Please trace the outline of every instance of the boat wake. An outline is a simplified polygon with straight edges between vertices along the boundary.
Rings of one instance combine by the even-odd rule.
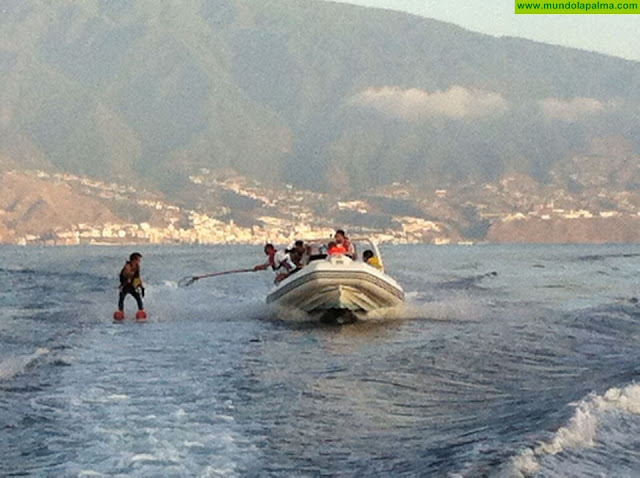
[[[442,283],[437,286],[442,289],[455,289],[462,290],[476,288],[482,288],[479,284],[489,278],[494,278],[498,276],[498,272],[494,271],[491,271],[484,274],[477,275],[450,280]]]
[[[467,293],[449,295],[445,297],[426,296],[421,292],[415,291],[406,293],[406,302],[392,307],[378,308],[367,313],[328,309],[309,313],[294,307],[289,307],[275,303],[265,304],[262,299],[262,290],[257,294],[249,291],[251,283],[239,290],[236,284],[233,295],[226,290],[227,284],[216,283],[216,287],[211,287],[207,284],[191,288],[180,288],[175,281],[164,281],[149,288],[148,297],[150,321],[155,322],[181,320],[222,320],[229,321],[262,320],[305,325],[324,324],[345,325],[365,321],[372,322],[429,320],[434,321],[481,321],[491,310],[491,305]],[[212,303],[216,304],[215,309],[210,308]],[[486,274],[481,277],[491,276]]]
[[[400,306],[396,307],[376,310],[368,314],[368,318],[372,319],[387,320],[422,320],[445,321],[479,321],[489,313],[490,308],[477,300],[467,297],[454,297],[443,300],[439,300],[427,302],[415,301],[410,300]]]
[[[39,360],[41,356],[49,354],[50,350],[46,348],[38,348],[33,354],[16,356],[12,356],[4,359],[0,362],[0,380],[8,380],[23,372],[33,365]]]
[[[364,322],[423,321],[479,321],[488,314],[488,309],[477,303],[466,299],[457,299],[447,301],[427,303],[406,303],[394,307],[377,309],[366,313],[353,312],[348,310],[338,309],[330,309],[313,313],[308,313],[299,309],[271,306],[264,308],[260,311],[256,308],[254,317],[278,321],[293,324],[305,324],[310,325],[314,324],[345,325]]]
[[[625,429],[640,429],[640,385],[632,384],[622,388],[611,388],[602,395],[591,394],[576,405],[576,409],[568,424],[558,429],[550,439],[524,450],[512,460],[513,470],[517,476],[527,476],[547,472],[562,476],[562,470],[568,471],[578,458],[583,466],[588,466],[591,461],[594,468],[598,468],[598,456],[603,454],[602,448],[616,448],[615,453],[629,458],[636,457],[635,444],[626,442],[629,435],[616,433],[620,428],[611,422],[621,421],[625,422]],[[625,475],[624,470],[619,470]]]

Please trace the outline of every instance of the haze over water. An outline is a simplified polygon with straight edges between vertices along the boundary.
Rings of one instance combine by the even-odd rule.
[[[404,286],[407,306],[364,322],[338,327],[317,324],[295,314],[279,315],[263,303],[274,277],[267,271],[205,279],[187,288],[177,288],[178,279],[189,275],[249,267],[263,260],[259,246],[141,247],[149,322],[113,324],[111,318],[117,302],[117,274],[132,249],[115,247],[35,248],[0,247],[0,475],[73,476],[545,476],[637,476],[640,427],[640,309],[633,299],[638,296],[639,245],[573,246],[389,246],[381,248],[389,273]],[[125,304],[130,318],[136,309],[130,297]]]

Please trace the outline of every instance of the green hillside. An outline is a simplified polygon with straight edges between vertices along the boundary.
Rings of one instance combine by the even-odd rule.
[[[638,152],[640,144],[640,64],[612,57],[512,38],[497,38],[470,32],[450,24],[399,13],[310,0],[228,0],[177,2],[118,0],[70,1],[4,0],[0,28],[0,168],[24,167],[63,171],[136,184],[165,192],[169,196],[184,195],[188,176],[202,168],[213,170],[229,168],[273,186],[286,183],[322,191],[358,192],[397,181],[410,181],[427,188],[462,181],[486,181],[510,172],[524,172],[543,182],[552,180],[552,170],[567,171],[570,158],[588,152],[593,138],[618,136]]]

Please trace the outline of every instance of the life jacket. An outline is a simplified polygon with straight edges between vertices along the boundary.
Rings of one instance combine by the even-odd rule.
[[[380,263],[378,258],[375,256],[373,256],[367,260],[366,263],[373,267],[377,268],[378,269],[382,269],[382,267]]]
[[[128,277],[125,273],[126,266],[132,264],[128,260],[125,265],[122,269],[120,273],[120,282],[121,286],[131,285],[134,289],[140,287],[142,283],[140,277],[140,273],[139,266],[135,271],[133,277]]]
[[[328,252],[329,255],[340,254],[346,254],[347,252],[347,248],[340,244],[336,244],[329,249]]]

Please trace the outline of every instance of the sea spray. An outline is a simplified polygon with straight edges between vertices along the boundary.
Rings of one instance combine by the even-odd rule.
[[[622,412],[636,415],[640,415],[640,385],[632,384],[622,388],[615,387],[608,390],[602,395],[592,394],[577,404],[576,409],[568,424],[558,429],[550,440],[539,443],[537,446],[523,450],[520,454],[513,459],[513,464],[516,471],[526,476],[535,473],[541,469],[540,461],[550,455],[556,455],[567,450],[582,448],[590,448],[598,445],[598,428],[606,412]]]
[[[47,348],[38,348],[33,354],[7,357],[0,362],[0,380],[7,380],[12,378],[21,373],[36,362],[41,356],[49,354],[50,350]]]

